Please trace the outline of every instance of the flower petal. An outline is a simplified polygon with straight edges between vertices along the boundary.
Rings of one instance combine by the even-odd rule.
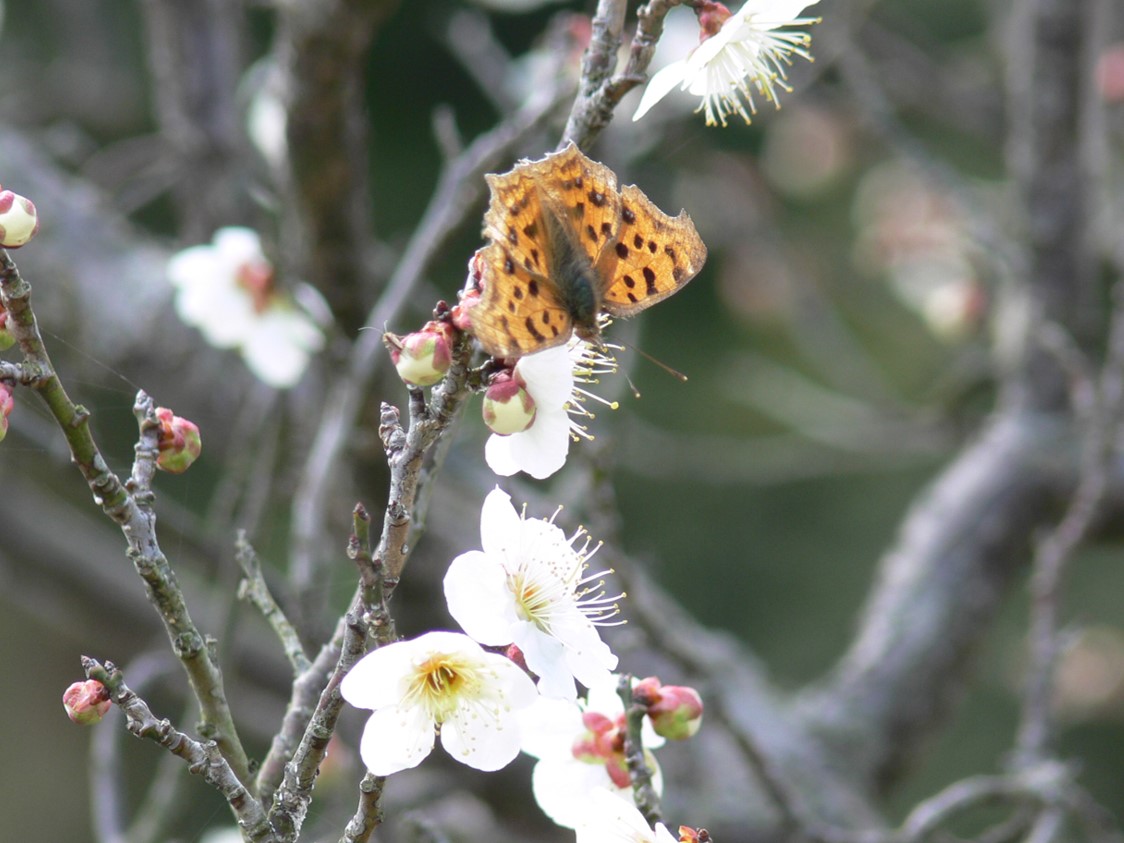
[[[506,435],[492,434],[488,439],[485,446],[485,460],[490,469],[497,475],[503,477],[509,477],[519,472],[521,468],[513,453],[511,445],[512,436],[516,436],[520,434]]]
[[[566,649],[562,642],[538,629],[535,625],[527,622],[519,622],[514,629],[514,642],[522,652],[528,668],[539,677],[538,690],[545,697],[568,699],[576,699],[576,690],[573,673],[569,669],[566,656]]]
[[[532,426],[526,431],[508,437],[507,447],[512,458],[522,471],[537,479],[546,479],[558,471],[565,463],[570,444],[570,420],[564,409],[548,412],[546,408],[541,408]]]
[[[632,118],[633,123],[643,117],[653,106],[684,81],[687,70],[687,60],[680,60],[667,65],[653,75],[646,86],[637,109]]]
[[[510,495],[497,487],[486,496],[481,511],[481,541],[483,552],[492,556],[504,556],[508,553],[513,540],[522,528],[523,521],[511,502]]]
[[[495,771],[509,764],[519,754],[520,734],[517,721],[512,717],[500,718],[475,710],[468,711],[459,708],[443,725],[440,734],[443,747],[456,760],[481,771]]]
[[[376,775],[389,775],[418,765],[432,750],[434,743],[435,725],[421,706],[394,706],[373,712],[364,729],[360,745],[360,754],[366,767]]]
[[[522,751],[536,758],[573,758],[572,748],[575,738],[586,731],[582,720],[582,708],[574,701],[547,697],[539,695],[529,707],[519,712],[522,743]]]
[[[532,775],[532,788],[535,799],[542,811],[557,824],[569,828],[575,828],[587,811],[590,795],[594,791],[604,791],[614,794],[619,798],[631,800],[631,789],[617,788],[612,782],[604,765],[583,762],[571,756],[567,759],[563,757],[543,759],[535,765]]]
[[[512,643],[511,626],[517,619],[502,566],[491,556],[481,551],[470,551],[457,556],[449,566],[443,581],[444,592],[450,614],[471,638],[485,645],[500,646]]]
[[[538,407],[562,407],[570,397],[574,387],[573,366],[569,349],[565,344],[520,358],[515,365],[515,373],[526,384],[526,388]]]
[[[415,652],[414,642],[400,642],[382,647],[367,654],[355,664],[340,683],[340,693],[348,703],[359,708],[374,709],[398,705],[403,695],[403,687],[413,669],[412,664]]]
[[[285,389],[296,385],[304,374],[310,360],[308,351],[294,340],[293,336],[288,333],[283,322],[261,319],[254,326],[242,345],[242,355],[248,367],[258,379],[277,389]]]
[[[523,670],[505,657],[496,654],[482,653],[486,666],[492,673],[492,684],[487,693],[472,699],[465,699],[442,725],[441,734],[442,745],[454,759],[481,771],[492,771],[504,767],[518,755],[521,742],[518,711],[531,705],[537,697],[534,685]]]

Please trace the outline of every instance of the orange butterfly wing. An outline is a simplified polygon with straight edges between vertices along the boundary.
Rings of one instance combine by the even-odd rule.
[[[548,274],[553,255],[536,177],[525,167],[517,167],[507,174],[486,176],[491,192],[491,201],[484,218],[484,234],[491,242],[480,251],[483,264],[483,289],[481,301],[471,310],[473,332],[486,352],[496,357],[516,357],[566,342],[572,331],[572,320]]]
[[[615,243],[602,256],[598,269],[609,281],[601,304],[605,311],[616,316],[630,316],[672,295],[688,283],[701,269],[706,260],[707,249],[689,216],[684,212],[672,218],[654,205],[638,187],[629,184],[621,190],[621,219]]]

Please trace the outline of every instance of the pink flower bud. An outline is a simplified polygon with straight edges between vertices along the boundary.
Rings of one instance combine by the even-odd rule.
[[[64,707],[69,718],[74,722],[81,725],[91,725],[99,723],[111,706],[108,689],[99,681],[92,679],[71,684],[64,693],[63,698]]]
[[[459,294],[458,304],[451,309],[451,320],[454,326],[462,331],[471,331],[471,310],[479,303],[482,294],[479,289],[474,288]]]
[[[661,686],[657,677],[649,677],[637,683],[633,690],[633,698],[639,703],[647,707],[647,713],[657,734],[671,740],[681,740],[693,736],[701,726],[703,707],[701,698],[695,689],[684,686]]]
[[[16,340],[14,335],[9,328],[10,316],[1,302],[0,304],[0,351],[4,351],[10,348],[15,344]]]
[[[159,436],[159,454],[157,458],[157,468],[172,473],[182,473],[188,469],[199,456],[201,452],[201,441],[199,429],[193,422],[174,415],[170,409],[159,407],[155,412],[160,425]]]
[[[8,430],[8,418],[14,406],[14,399],[10,387],[0,381],[0,442],[5,438]]]
[[[620,788],[631,788],[631,781],[626,762],[622,752],[606,761],[606,771],[614,785]]]
[[[31,201],[8,190],[0,190],[0,246],[11,249],[17,248],[24,245],[34,237],[39,228],[39,224],[35,207]]]
[[[480,300],[483,287],[483,279],[484,263],[482,253],[484,249],[478,249],[468,261],[468,276],[463,290],[458,293],[458,304],[453,307],[451,316],[454,325],[461,331],[471,331],[470,311]]]
[[[495,376],[485,393],[482,409],[485,423],[494,432],[501,435],[508,435],[525,431],[534,423],[536,415],[535,403],[521,379],[504,370]]]
[[[719,2],[710,2],[710,0],[703,0],[694,7],[700,28],[700,41],[704,40],[713,36],[719,31],[732,14],[726,6]]]
[[[11,397],[11,387],[6,383],[0,383],[0,442],[3,442],[3,437],[8,435],[8,418],[11,414],[11,408],[16,406],[16,400]]]
[[[524,654],[520,648],[514,644],[510,644],[503,650],[503,654],[519,667],[526,672],[530,672],[527,666]]]
[[[452,360],[453,333],[450,324],[439,321],[429,321],[421,330],[401,337],[388,332],[383,335],[383,341],[388,350],[399,375],[405,383],[415,386],[430,386],[439,382],[450,368]]]
[[[605,715],[594,711],[585,711],[582,715],[582,723],[592,734],[604,734],[616,728],[615,722]]]

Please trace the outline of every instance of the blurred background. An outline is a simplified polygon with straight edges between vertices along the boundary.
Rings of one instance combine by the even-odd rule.
[[[1003,353],[1000,308],[1018,216],[1008,157],[1007,43],[1020,3],[980,0],[821,3],[811,8],[814,64],[797,59],[779,110],[762,101],[752,126],[706,127],[693,97],[670,97],[634,124],[635,91],[590,152],[670,212],[686,207],[710,250],[705,270],[674,298],[609,333],[689,377],[682,383],[628,348],[617,354],[639,396],[617,374],[592,390],[621,403],[600,411],[574,452],[609,478],[619,512],[610,541],[638,564],[703,623],[736,635],[783,691],[819,679],[844,651],[880,560],[912,502],[975,432],[994,406]],[[369,223],[360,282],[335,289],[295,270],[286,281],[313,281],[334,309],[326,349],[296,388],[279,393],[254,380],[236,353],[214,349],[176,317],[164,265],[176,250],[205,241],[224,223],[256,226],[283,265],[300,266],[269,149],[283,130],[270,121],[279,22],[270,2],[194,4],[231,38],[231,53],[192,55],[227,85],[231,137],[243,137],[228,180],[235,200],[192,194],[214,186],[216,169],[196,184],[192,165],[209,157],[168,118],[158,1],[10,0],[1,6],[5,84],[0,87],[0,184],[35,200],[43,226],[37,241],[12,255],[29,283],[49,350],[71,396],[93,412],[93,430],[112,469],[127,475],[136,431],[130,408],[138,387],[201,425],[205,457],[186,475],[157,480],[159,531],[201,627],[219,639],[232,700],[252,752],[263,753],[282,710],[288,678],[281,652],[252,608],[234,601],[233,531],[246,528],[284,598],[293,509],[318,416],[361,328],[409,332],[461,287],[485,205],[478,195],[390,326],[363,324],[439,184],[443,144],[454,134],[467,143],[535,92],[537,71],[566,44],[573,73],[590,3],[478,2],[389,3],[379,11],[360,80]],[[19,390],[0,460],[0,652],[9,687],[0,786],[11,840],[100,840],[91,809],[133,817],[136,796],[166,762],[156,749],[126,736],[115,716],[96,730],[70,725],[59,702],[85,654],[120,663],[157,712],[191,730],[183,679],[113,527],[96,509],[36,395]],[[1118,546],[1105,539],[1085,548],[1073,565],[1063,607],[1070,637],[1055,689],[1065,756],[1080,759],[1082,783],[1117,817],[1124,816],[1124,574]],[[1012,745],[1025,650],[1026,594],[1020,580],[979,647],[972,684],[945,724],[883,798],[897,821],[919,800],[963,776],[998,771]],[[393,606],[404,634],[446,623],[437,591],[445,562],[478,543],[478,506],[495,481],[480,460],[486,431],[473,401],[458,430],[417,552]],[[340,611],[355,581],[343,551],[352,504],[361,499],[377,514],[386,501],[386,475],[376,431],[378,401],[405,402],[403,384],[383,365],[362,424],[349,443],[350,471],[332,486],[322,566],[304,589],[302,604]],[[1124,97],[1124,21],[1118,9],[1103,14],[1088,97],[1097,104],[1102,157],[1118,172]],[[175,782],[174,824],[157,839],[193,841],[231,821],[221,801],[196,779]],[[523,764],[499,775],[510,802],[484,799],[533,839],[569,839],[536,813]],[[318,787],[314,813],[352,804],[357,759],[344,747]],[[567,468],[546,485],[517,479],[504,486],[543,517],[568,496]],[[676,8],[653,67],[682,56],[698,38],[693,14]],[[561,126],[549,122],[495,169],[554,148]],[[98,784],[109,769],[125,775],[122,804]],[[486,789],[434,757],[430,763],[470,792]],[[388,792],[389,805],[411,805],[410,776]],[[561,517],[569,530],[590,517],[578,504]]]

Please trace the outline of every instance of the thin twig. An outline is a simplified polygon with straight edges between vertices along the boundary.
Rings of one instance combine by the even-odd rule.
[[[635,804],[651,827],[663,820],[660,796],[654,787],[652,771],[647,762],[642,736],[642,725],[646,712],[646,707],[636,702],[633,692],[633,677],[626,673],[618,678],[617,693],[624,707],[626,728],[624,735],[624,758],[629,774]]]
[[[265,580],[260,560],[247,538],[244,530],[239,530],[236,539],[236,559],[243,571],[245,577],[239,584],[237,592],[238,599],[248,601],[255,606],[269,624],[281,643],[295,675],[299,675],[309,668],[310,663],[296,631],[274,598]]]
[[[110,661],[103,665],[94,659],[82,657],[83,668],[88,678],[100,681],[109,689],[112,702],[125,712],[127,729],[135,736],[153,741],[187,762],[189,772],[201,777],[221,793],[238,819],[246,839],[255,843],[272,843],[275,838],[261,806],[245,786],[219,751],[214,741],[200,742],[175,729],[168,720],[158,720],[145,702],[126,685],[122,674]]]
[[[272,796],[272,805],[269,811],[269,822],[278,832],[281,842],[291,843],[299,838],[317,776],[344,702],[338,688],[344,676],[366,651],[367,626],[361,600],[357,595],[343,619],[343,633],[334,667],[320,691],[310,716],[300,717],[306,725],[288,763],[282,763],[283,776],[280,785]],[[297,684],[307,676],[318,675],[311,670],[297,678]]]
[[[621,44],[626,5],[623,0],[600,0],[592,22],[593,34],[583,61],[579,95],[572,108],[559,147],[571,140],[581,148],[587,148],[610,122],[616,107],[625,94],[643,82],[663,29],[663,21],[668,11],[683,0],[653,0],[637,10],[637,27],[626,68],[621,74],[613,75],[616,68],[618,51]]]
[[[1114,303],[1106,357],[1099,380],[1095,385],[1079,378],[1073,385],[1075,409],[1085,432],[1080,480],[1067,511],[1059,523],[1038,545],[1034,556],[1031,582],[1032,608],[1028,637],[1030,663],[1023,699],[1022,717],[1016,741],[1017,763],[1033,763],[1048,756],[1054,739],[1052,700],[1056,666],[1061,644],[1058,626],[1063,581],[1074,552],[1085,538],[1097,515],[1107,490],[1112,463],[1118,447],[1118,428],[1124,408],[1124,385],[1121,373],[1124,369],[1124,282],[1118,282],[1113,291]]]
[[[358,807],[355,814],[348,823],[339,843],[367,843],[376,829],[383,821],[381,798],[386,780],[386,776],[377,776],[368,772],[361,781],[359,787],[360,794]]]
[[[40,394],[65,437],[73,460],[103,512],[121,528],[127,543],[126,553],[144,582],[150,603],[156,608],[200,706],[204,728],[241,781],[249,781],[249,763],[227,704],[220,668],[211,651],[210,642],[195,626],[171,567],[158,544],[151,486],[158,453],[158,426],[153,399],[140,391],[132,408],[140,429],[132,472],[125,484],[109,468],[94,440],[89,425],[89,411],[72,402],[52,366],[30,302],[31,290],[6,251],[0,248],[0,300],[11,316],[7,322],[24,355],[22,369],[32,377],[29,386]]]

